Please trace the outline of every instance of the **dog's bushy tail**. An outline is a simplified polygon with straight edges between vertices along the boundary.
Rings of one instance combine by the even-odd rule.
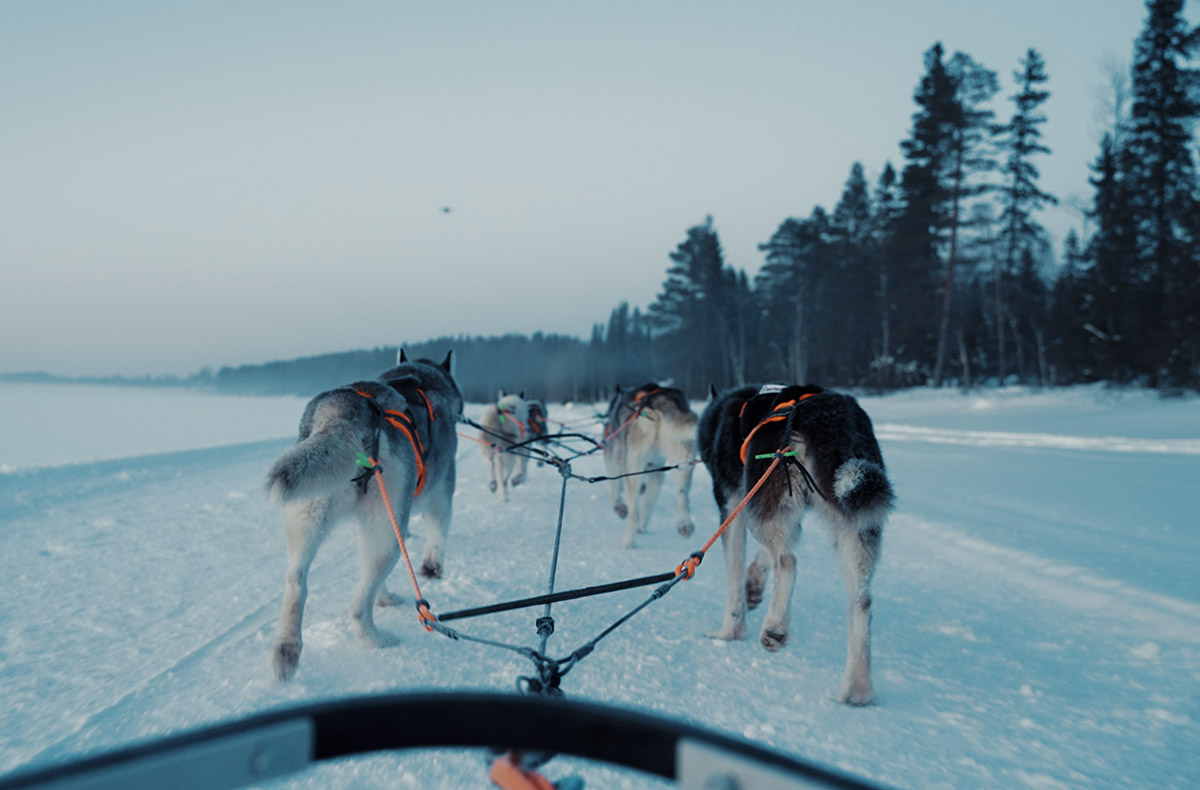
[[[357,464],[357,454],[363,450],[363,439],[353,426],[334,422],[325,426],[286,450],[276,461],[268,473],[267,488],[271,501],[280,504],[299,499],[309,499],[327,495],[348,484],[361,469]]]
[[[883,467],[874,461],[863,458],[850,458],[840,463],[834,474],[832,492],[842,510],[863,528],[881,525],[896,500],[894,491]]]

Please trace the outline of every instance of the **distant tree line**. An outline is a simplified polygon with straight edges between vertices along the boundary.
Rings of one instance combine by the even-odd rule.
[[[453,346],[465,397],[488,401],[501,387],[552,400],[604,399],[615,385],[666,379],[700,399],[712,384],[723,387],[761,379],[885,390],[920,385],[969,387],[1011,382],[1051,385],[1098,381],[1141,384],[1169,391],[1200,388],[1200,197],[1194,125],[1200,114],[1200,29],[1188,29],[1181,0],[1148,0],[1145,27],[1137,38],[1130,75],[1114,75],[1109,127],[1092,166],[1092,194],[1083,228],[1068,234],[1058,263],[1037,213],[1057,200],[1039,186],[1039,159],[1051,153],[1042,140],[1048,69],[1037,50],[1026,50],[1013,74],[1008,118],[998,121],[989,103],[1002,88],[996,74],[960,51],[949,55],[939,42],[926,51],[900,170],[886,162],[873,184],[856,162],[832,211],[817,206],[807,218],[787,217],[760,247],[766,260],[753,278],[726,265],[712,217],[690,229],[672,254],[662,290],[644,312],[623,302],[585,340],[557,335],[442,338],[406,347],[408,354],[439,359]],[[371,375],[394,363],[395,347],[217,371],[212,382],[224,390],[308,392]]]

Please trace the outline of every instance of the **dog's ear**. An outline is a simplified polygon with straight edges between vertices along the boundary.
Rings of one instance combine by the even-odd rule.
[[[441,364],[441,366],[445,372],[452,373],[452,357],[453,353],[452,349],[448,350],[447,354],[444,360]]]
[[[408,361],[403,348],[399,348],[397,356],[397,364],[403,364]]]
[[[776,398],[760,396],[753,396],[739,407],[740,435],[745,437],[770,413],[776,402]]]
[[[498,390],[497,401],[502,400],[505,396],[505,392],[502,388]]]
[[[715,400],[718,396],[718,391],[714,384],[710,384],[710,399]]]
[[[519,392],[519,397],[522,399],[526,398],[525,397],[525,393],[523,390]]]

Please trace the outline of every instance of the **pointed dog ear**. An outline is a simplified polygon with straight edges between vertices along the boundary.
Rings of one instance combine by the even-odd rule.
[[[502,400],[505,396],[505,392],[502,388],[497,391],[499,392],[498,393],[497,400]]]
[[[769,397],[752,397],[751,399],[743,403],[739,410],[740,434],[743,437],[747,436],[759,422],[769,415],[777,400]]]
[[[525,397],[525,393],[523,390],[519,392],[519,397],[522,399],[526,398]]]
[[[446,356],[441,366],[447,373],[452,373],[452,356],[453,352],[452,349],[448,351]]]
[[[719,394],[715,385],[710,383],[710,399],[715,400]]]
[[[402,347],[398,351],[397,360],[397,364],[405,364],[408,360]]]

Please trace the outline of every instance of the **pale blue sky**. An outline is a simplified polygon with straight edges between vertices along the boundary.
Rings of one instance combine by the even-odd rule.
[[[622,299],[642,308],[656,297],[673,250],[689,228],[712,213],[729,264],[753,273],[763,263],[758,249],[783,219],[836,203],[853,161],[861,160],[872,182],[888,159],[899,166],[925,50],[937,40],[997,71],[1006,97],[1019,59],[1031,45],[1045,56],[1051,80],[1042,185],[1062,198],[1090,198],[1087,165],[1096,155],[1105,58],[1128,62],[1145,14],[1141,0],[720,2],[50,2],[0,2],[0,372],[38,369],[63,374],[161,374],[419,340],[439,335],[545,331],[585,336]],[[1058,242],[1079,215],[1065,206],[1042,217]]]

